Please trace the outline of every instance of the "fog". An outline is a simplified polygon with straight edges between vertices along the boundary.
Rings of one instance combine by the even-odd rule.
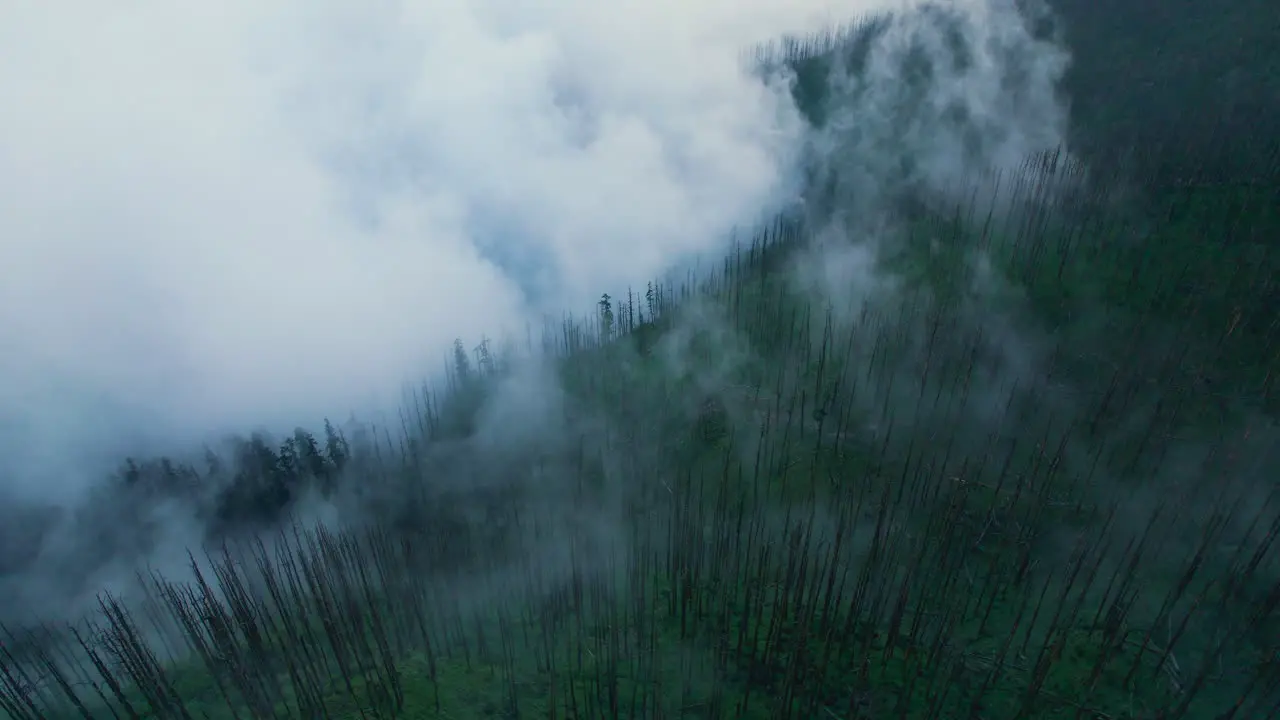
[[[730,534],[789,555],[827,564],[825,549],[853,528],[846,572],[891,535],[933,529],[943,503],[948,524],[980,519],[961,506],[993,495],[979,527],[948,535],[947,547],[1016,533],[1021,575],[1072,584],[1086,555],[1098,554],[1092,573],[1136,565],[1151,528],[1172,507],[1129,601],[1158,626],[1202,560],[1239,567],[1275,505],[1276,423],[1254,403],[1263,366],[1231,373],[1214,368],[1246,350],[1239,306],[1226,332],[1144,310],[1143,287],[1114,288],[1128,243],[1175,240],[1134,196],[1134,167],[1084,144],[1063,85],[1073,61],[1065,29],[1042,0],[761,0],[394,3],[339,0],[165,4],[143,0],[119,9],[12,2],[0,11],[0,632],[31,651],[60,641],[34,632],[42,621],[97,617],[101,591],[156,619],[141,568],[182,584],[211,571],[210,550],[260,538],[265,555],[290,549],[289,525],[385,531],[405,548],[401,567],[370,563],[397,588],[437,582],[459,611],[573,586],[622,591],[651,562],[749,567]],[[1274,568],[1261,564],[1267,538],[1242,576],[1261,593],[1273,584]],[[785,214],[769,251],[732,245]],[[902,598],[907,586],[892,569],[871,596]],[[158,647],[180,636],[157,623],[146,639]],[[753,260],[718,275],[726,250]],[[704,272],[713,291],[683,293]],[[883,498],[869,527],[868,488]],[[839,47],[838,63],[804,49]],[[1188,252],[1148,242],[1152,256]],[[1075,151],[1100,161],[1093,177]],[[544,327],[556,348],[537,352]],[[647,297],[648,280],[672,279]]]
[[[436,7],[345,2],[190,4],[134,3],[125,11],[14,3],[0,10],[0,237],[0,496],[72,508],[126,456],[191,451],[228,433],[314,427],[324,418],[396,410],[404,386],[444,366],[456,337],[468,345],[539,326],[546,315],[588,311],[604,291],[618,295],[694,258],[717,259],[735,232],[801,203],[823,221],[812,253],[799,259],[795,278],[839,309],[895,287],[878,265],[894,195],[909,188],[947,196],[976,171],[1016,166],[1026,155],[1062,145],[1068,108],[1056,88],[1070,58],[1055,36],[1033,25],[1035,2],[964,0],[940,10],[894,0],[562,3],[535,11],[518,3],[473,1]],[[826,77],[828,111],[815,127],[793,99],[792,76],[752,71],[753,51],[786,36],[802,37],[890,11],[899,12],[870,42],[861,74]],[[497,387],[482,415],[472,454],[505,458],[501,444],[547,445],[559,396],[552,374],[528,367]],[[187,512],[158,507],[131,510],[150,520],[123,520],[103,509],[101,529],[158,522],[172,551],[201,540]],[[92,531],[80,528],[43,542],[44,563],[77,556]],[[998,344],[1010,357],[1036,355],[1012,329]],[[834,188],[826,201],[811,193],[821,183]]]
[[[66,502],[121,456],[259,426],[285,428],[386,404],[404,381],[436,370],[455,337],[496,336],[549,312],[586,307],[601,293],[640,283],[691,254],[723,247],[732,228],[765,216],[795,195],[794,160],[804,128],[783,84],[767,85],[745,72],[741,53],[784,32],[801,34],[878,9],[877,4],[812,1],[569,3],[537,8],[514,2],[405,3],[325,2],[135,2],[109,9],[93,3],[6,3],[0,10],[0,381],[0,444],[4,489],[34,500]]]

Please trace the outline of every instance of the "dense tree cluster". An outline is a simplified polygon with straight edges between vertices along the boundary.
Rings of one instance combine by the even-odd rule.
[[[198,500],[212,512],[208,519],[215,530],[253,524],[269,524],[278,520],[299,497],[312,489],[327,497],[335,490],[352,453],[346,437],[331,421],[325,420],[323,438],[299,427],[290,436],[279,442],[263,431],[229,440],[225,452],[219,453],[206,446],[202,462],[179,461],[167,456],[144,459],[127,458],[111,479],[113,483],[146,496]]]
[[[1280,46],[1273,40],[1280,35],[1280,18],[1271,0],[1229,0],[1214,3],[1143,0],[1103,3],[1092,0],[1047,0],[1058,18],[1060,29],[1072,52],[1064,89],[1072,102],[1072,145],[1094,162],[1127,155],[1137,171],[1158,188],[1189,182],[1223,182],[1229,179],[1260,184],[1277,182],[1274,137],[1280,136]]]

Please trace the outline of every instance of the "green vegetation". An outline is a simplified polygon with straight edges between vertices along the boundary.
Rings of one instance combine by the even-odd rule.
[[[447,392],[414,394],[396,431],[380,426],[349,434],[328,424],[323,442],[302,431],[277,450],[262,436],[245,443],[219,518],[273,523],[308,483],[365,508],[364,522],[340,528],[289,526],[191,558],[191,579],[142,575],[143,602],[103,595],[101,613],[84,626],[42,629],[62,642],[0,637],[0,710],[15,718],[858,718],[1254,719],[1280,715],[1280,485],[1276,485],[1280,355],[1280,184],[1190,185],[1144,198],[1122,193],[1126,169],[1091,166],[1086,193],[1045,190],[1084,187],[1082,169],[1056,154],[1034,158],[1017,177],[979,178],[963,200],[917,202],[867,244],[858,225],[783,218],[731,252],[717,271],[603,297],[592,315],[546,328],[539,342],[454,347]],[[182,464],[159,460],[121,478],[131,488],[151,477],[204,477]],[[791,48],[791,62],[826,57],[830,40]],[[869,275],[886,281],[874,292],[855,283]]]

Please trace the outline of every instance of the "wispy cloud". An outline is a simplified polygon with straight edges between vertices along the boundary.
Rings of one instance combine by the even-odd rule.
[[[361,407],[436,365],[452,339],[520,324],[526,312],[582,305],[601,292],[640,282],[682,256],[716,247],[735,224],[751,222],[788,196],[791,165],[802,128],[787,93],[742,73],[741,52],[786,32],[803,33],[880,7],[818,0],[564,2],[538,5],[500,0],[434,3],[338,0],[89,3],[17,1],[0,7],[0,338],[0,412],[11,488],[53,498],[81,486],[79,451],[115,453],[147,440],[194,436],[261,423],[293,424]]]

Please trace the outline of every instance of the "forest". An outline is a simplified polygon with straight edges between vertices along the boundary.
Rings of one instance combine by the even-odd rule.
[[[0,718],[912,718],[1262,719],[1280,716],[1280,60],[1278,16],[1253,0],[1210,9],[1177,2],[1059,0],[1049,8],[1023,2],[1032,36],[1064,36],[1072,54],[1061,88],[1072,104],[1065,145],[1028,156],[1010,169],[978,166],[986,138],[952,155],[978,120],[912,110],[880,128],[863,125],[848,109],[887,101],[913,109],[945,69],[927,55],[893,55],[894,91],[858,79],[884,70],[878,44],[900,30],[897,17],[865,18],[813,37],[783,39],[750,55],[759,73],[784,77],[817,141],[804,158],[803,202],[743,236],[712,266],[682,267],[639,288],[602,288],[598,303],[515,337],[460,337],[434,380],[407,387],[398,417],[370,422],[343,410],[290,433],[260,430],[160,457],[123,457],[82,506],[0,508],[0,579],[30,574],[59,521],[78,529],[53,572],[66,596],[93,597],[84,620],[25,618],[0,597]],[[863,144],[924,143],[913,131],[944,128],[946,148],[872,167],[858,155]],[[194,528],[174,573],[146,567],[178,507]],[[129,567],[131,588],[86,586],[106,567]],[[928,26],[946,39],[954,18],[940,10]]]

